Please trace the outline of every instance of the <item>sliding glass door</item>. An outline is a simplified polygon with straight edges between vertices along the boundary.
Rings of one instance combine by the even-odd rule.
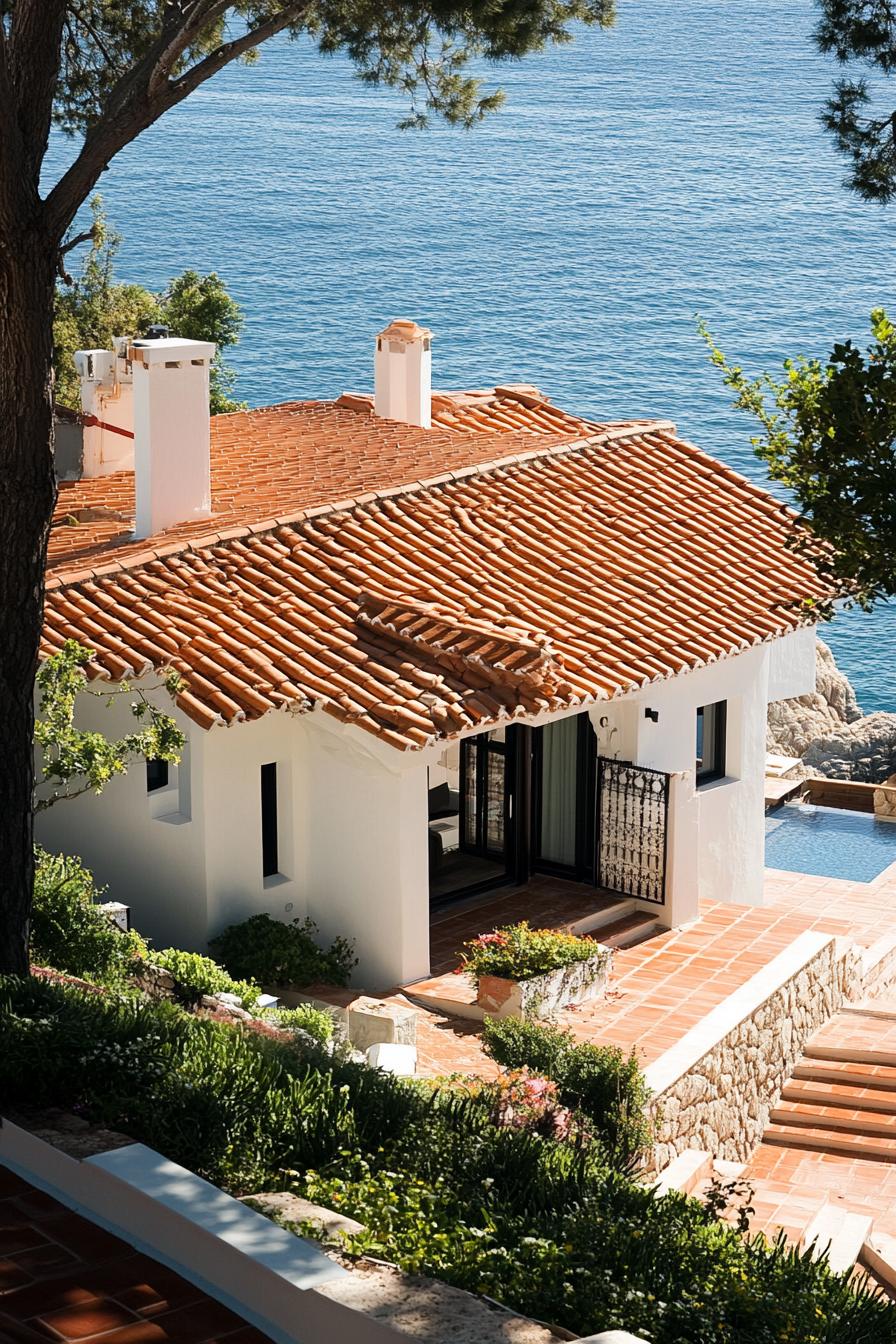
[[[447,746],[438,766],[429,770],[429,859],[431,903],[437,904],[511,879],[514,874],[513,814],[517,761],[517,728],[502,727]]]
[[[533,787],[532,866],[537,870],[553,872],[579,880],[589,880],[594,874],[594,834],[596,740],[587,712],[535,729],[533,748]]]

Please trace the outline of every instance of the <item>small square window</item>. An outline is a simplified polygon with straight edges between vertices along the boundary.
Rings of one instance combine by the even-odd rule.
[[[726,732],[727,702],[721,701],[697,709],[696,732],[696,780],[698,786],[724,777],[726,773]]]
[[[169,764],[166,760],[153,758],[146,761],[147,792],[153,792],[168,786],[169,780]]]

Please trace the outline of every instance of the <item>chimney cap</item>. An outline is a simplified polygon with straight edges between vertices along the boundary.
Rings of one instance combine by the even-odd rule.
[[[415,321],[405,318],[397,318],[392,321],[383,331],[379,333],[379,338],[384,338],[403,341],[408,344],[428,339],[432,341],[432,331],[419,325]]]
[[[134,340],[127,350],[127,356],[133,362],[145,365],[177,362],[184,360],[214,360],[217,346],[213,343],[175,337],[146,337]]]

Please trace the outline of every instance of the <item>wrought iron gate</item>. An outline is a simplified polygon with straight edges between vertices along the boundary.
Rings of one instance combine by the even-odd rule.
[[[669,791],[669,776],[662,772],[607,758],[598,758],[597,783],[597,852],[596,871],[597,885],[611,891],[659,904],[665,901],[666,858]]]

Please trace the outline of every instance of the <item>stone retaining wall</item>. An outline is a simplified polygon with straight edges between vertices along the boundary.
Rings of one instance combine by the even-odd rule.
[[[743,1162],[759,1142],[784,1085],[813,1033],[855,992],[859,971],[855,959],[845,957],[832,936],[811,932],[800,935],[793,944],[746,983],[644,1072],[654,1093],[650,1107],[655,1127],[655,1167],[661,1171],[676,1155],[688,1148],[706,1149],[715,1157]]]

